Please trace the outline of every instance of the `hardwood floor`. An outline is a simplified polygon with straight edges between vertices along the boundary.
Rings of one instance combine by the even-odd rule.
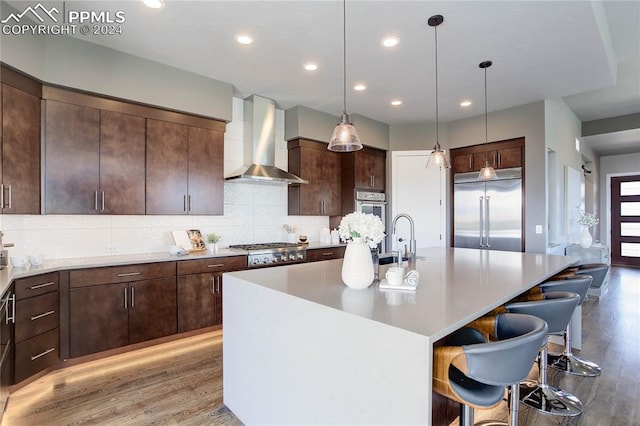
[[[12,394],[3,424],[7,426],[64,425],[242,425],[222,403],[222,332],[213,332],[59,370],[37,380]],[[613,267],[609,291],[599,300],[587,300],[583,309],[583,349],[580,355],[602,365],[603,373],[599,378],[585,378],[566,376],[549,369],[549,383],[573,393],[583,401],[586,408],[580,417],[564,419],[541,415],[521,405],[520,425],[640,425],[640,384],[637,378],[640,372],[640,269]],[[506,406],[502,404],[493,410],[477,411],[476,421],[489,418],[506,420]]]

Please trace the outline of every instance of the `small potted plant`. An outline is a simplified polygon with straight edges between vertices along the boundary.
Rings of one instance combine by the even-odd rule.
[[[208,252],[213,253],[217,253],[218,251],[218,243],[221,237],[222,236],[216,233],[209,233],[207,234],[206,235],[206,244],[205,244],[208,251]]]

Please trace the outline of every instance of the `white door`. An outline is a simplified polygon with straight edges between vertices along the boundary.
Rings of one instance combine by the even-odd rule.
[[[406,213],[414,219],[416,244],[417,248],[439,246],[443,248],[446,244],[446,171],[438,168],[425,168],[431,151],[395,151],[391,153],[392,163],[391,167],[392,183],[391,203],[390,210],[391,214],[388,220],[388,246],[391,250],[404,249],[404,244],[409,245],[410,231],[408,221],[403,218],[398,220],[395,236],[391,225],[393,218],[400,213]],[[398,243],[399,237],[406,241]]]

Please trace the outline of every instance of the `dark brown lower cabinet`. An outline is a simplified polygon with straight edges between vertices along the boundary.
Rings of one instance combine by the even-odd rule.
[[[178,277],[178,332],[184,332],[206,327],[222,324],[222,273],[203,273],[183,276]]]
[[[178,315],[178,332],[184,332],[210,326],[221,325],[223,321],[222,306],[223,284],[223,272],[247,269],[247,256],[229,256],[197,260],[179,261],[177,265],[178,283],[177,297]]]
[[[116,283],[74,288],[70,288],[70,357],[77,357],[169,335],[176,333],[176,276],[123,283]]]

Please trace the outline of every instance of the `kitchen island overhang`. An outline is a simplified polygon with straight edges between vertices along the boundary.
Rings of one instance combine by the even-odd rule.
[[[420,249],[415,267],[420,273],[420,283],[415,293],[383,292],[374,285],[364,290],[353,290],[343,285],[340,276],[341,260],[337,260],[224,274],[224,402],[245,424],[431,424],[431,380],[433,344],[443,337],[577,262],[577,258],[559,256],[453,248]]]

